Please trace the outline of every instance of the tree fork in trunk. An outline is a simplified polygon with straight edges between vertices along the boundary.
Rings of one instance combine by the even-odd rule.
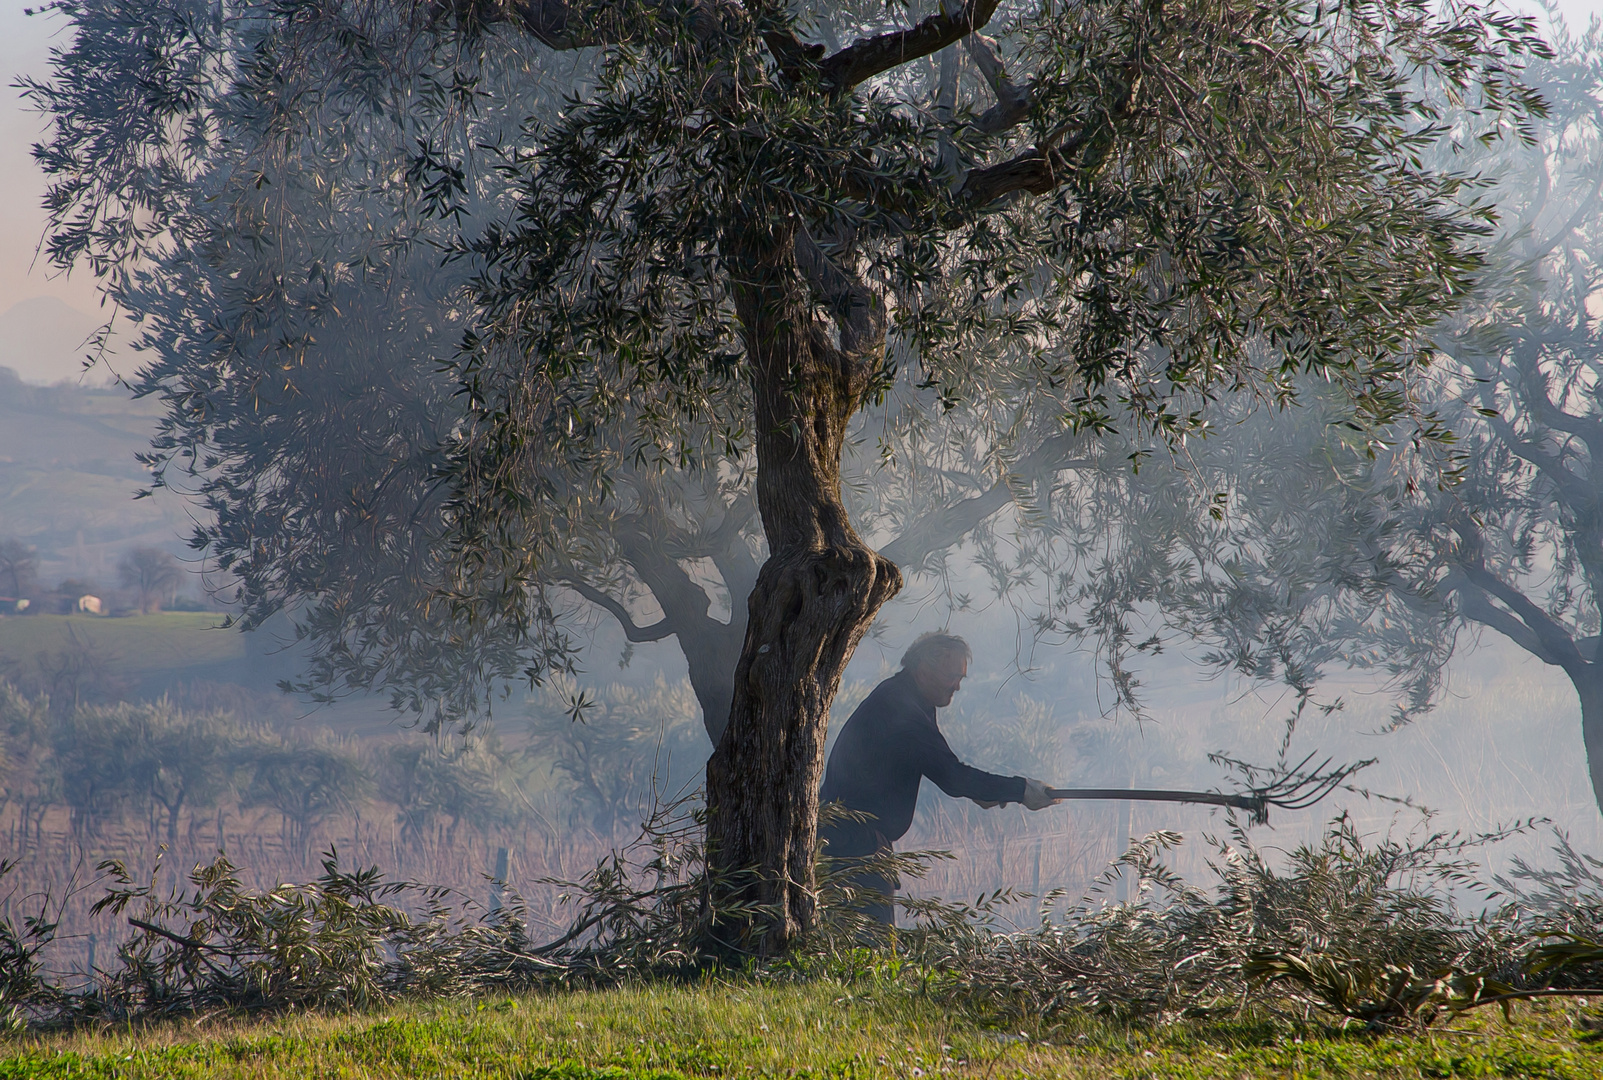
[[[814,926],[816,905],[813,857],[828,713],[846,664],[879,610],[902,586],[901,571],[863,542],[851,526],[840,493],[841,454],[848,422],[864,398],[872,371],[871,352],[834,345],[816,318],[793,253],[795,236],[771,228],[755,241],[749,232],[732,246],[736,308],[741,322],[754,394],[758,505],[771,552],[748,598],[747,630],[736,672],[729,724],[708,765],[708,856],[724,901],[760,905],[756,916],[724,919],[715,930],[722,947],[771,955],[785,951]]]

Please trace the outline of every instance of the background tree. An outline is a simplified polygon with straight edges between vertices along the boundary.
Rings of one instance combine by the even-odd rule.
[[[1603,666],[1598,648],[1603,562],[1603,325],[1597,304],[1603,293],[1603,40],[1596,22],[1580,38],[1559,33],[1556,58],[1533,65],[1527,76],[1550,103],[1531,144],[1499,143],[1484,170],[1498,180],[1491,193],[1505,214],[1491,257],[1496,271],[1478,290],[1475,302],[1441,339],[1444,356],[1431,400],[1458,439],[1454,453],[1444,459],[1403,455],[1382,459],[1380,476],[1413,492],[1413,511],[1385,549],[1394,561],[1393,583],[1420,611],[1445,617],[1435,639],[1447,648],[1459,627],[1488,627],[1569,677],[1580,699],[1583,739],[1595,795],[1603,808]]]
[[[321,822],[367,797],[372,792],[372,779],[350,748],[341,743],[324,740],[305,742],[282,738],[252,745],[247,752],[250,775],[240,799],[241,808],[264,807],[279,813],[285,843],[305,857],[311,834]]]
[[[12,804],[19,806],[19,834],[15,839],[18,850],[25,850],[30,839],[30,825],[35,841],[41,836],[44,815],[59,797],[58,777],[45,760],[50,742],[51,720],[48,701],[42,697],[22,693],[10,682],[0,680],[0,766],[0,808]]]
[[[727,725],[709,769],[710,846],[721,868],[761,868],[754,895],[774,913],[765,947],[781,947],[811,922],[811,850],[825,718],[845,662],[901,575],[856,532],[840,495],[841,457],[855,413],[890,388],[897,365],[916,368],[942,404],[992,385],[1025,386],[1062,433],[1105,430],[1118,419],[1173,440],[1194,429],[1212,392],[1240,388],[1285,402],[1299,370],[1331,378],[1368,418],[1390,417],[1422,331],[1461,294],[1474,267],[1457,178],[1418,167],[1418,152],[1443,134],[1411,80],[1437,80],[1495,109],[1513,92],[1505,58],[1529,33],[1524,23],[1467,9],[1365,4],[1334,9],[1214,2],[1167,8],[1119,2],[1009,9],[996,42],[977,36],[997,12],[990,3],[937,12],[907,27],[894,12],[792,12],[760,6],[585,6],[552,1],[514,8],[461,5],[455,24],[477,57],[531,55],[521,32],[556,50],[589,49],[593,66],[559,114],[530,122],[500,158],[511,199],[503,224],[464,230],[454,248],[483,267],[461,309],[471,324],[459,373],[468,410],[433,431],[444,451],[438,516],[369,514],[366,494],[328,506],[395,548],[381,583],[449,597],[379,623],[285,554],[272,485],[258,504],[256,478],[296,475],[293,457],[258,470],[210,447],[244,406],[260,409],[265,384],[226,365],[153,367],[141,387],[174,403],[155,465],[192,455],[220,524],[202,537],[266,608],[305,595],[317,605],[303,625],[357,687],[405,677],[413,705],[451,696],[464,655],[480,679],[512,673],[470,646],[505,631],[533,677],[571,662],[550,593],[590,537],[583,515],[610,502],[620,468],[749,472],[768,551],[751,587]],[[40,158],[56,176],[54,259],[89,258],[130,311],[155,311],[148,340],[162,348],[182,338],[218,347],[266,327],[292,350],[308,339],[301,316],[369,264],[304,259],[224,321],[151,300],[176,279],[134,270],[160,260],[222,283],[212,242],[231,228],[255,237],[285,162],[332,148],[283,107],[309,82],[358,119],[398,104],[403,127],[473,101],[478,83],[430,50],[429,26],[408,9],[262,12],[234,21],[184,3],[138,10],[89,3],[68,9],[79,29],[52,85],[30,88],[58,123]],[[447,232],[473,213],[478,173],[425,136],[409,170]],[[349,427],[328,426],[337,439],[310,466],[358,452]],[[226,228],[190,210],[200,189],[227,209]],[[425,412],[401,444],[418,447],[437,418]],[[373,171],[357,199],[383,192],[392,171]],[[301,392],[275,367],[269,399]],[[217,144],[237,156],[210,172],[204,150]],[[401,469],[368,490],[382,503]],[[384,396],[356,382],[364,411]],[[461,647],[408,653],[418,639]],[[423,68],[374,60],[422,56]]]
[[[1278,670],[1308,703],[1319,668],[1332,663],[1381,668],[1398,681],[1398,725],[1435,701],[1442,671],[1464,628],[1493,630],[1569,677],[1581,703],[1582,737],[1598,805],[1603,809],[1603,670],[1598,664],[1603,482],[1591,463],[1603,446],[1598,381],[1603,335],[1597,305],[1603,282],[1603,40],[1595,26],[1579,37],[1558,33],[1556,56],[1533,63],[1526,76],[1549,103],[1527,143],[1511,139],[1478,149],[1471,164],[1491,180],[1486,197],[1504,216],[1488,245],[1489,269],[1467,309],[1439,331],[1440,359],[1417,391],[1451,441],[1375,445],[1314,409],[1314,425],[1276,416],[1254,416],[1230,438],[1199,447],[1199,476],[1223,497],[1219,529],[1176,523],[1181,546],[1156,545],[1124,570],[1108,565],[1080,578],[1094,597],[1079,608],[1101,612],[1115,640],[1129,641],[1144,607],[1126,599],[1187,593],[1190,599],[1163,607],[1185,625],[1183,638],[1212,643],[1212,657],[1250,676]],[[1070,526],[1048,545],[1041,530],[1023,563],[1039,576],[1081,539]],[[1212,539],[1226,530],[1242,542],[1221,547]],[[1164,514],[1162,499],[1142,508],[1143,516]],[[1041,625],[1056,633],[1062,615]]]
[[[422,740],[387,746],[379,752],[373,770],[385,797],[400,807],[397,819],[404,837],[422,838],[442,819],[448,819],[444,834],[445,844],[454,845],[459,826],[465,822],[480,832],[520,820],[525,808],[516,791],[516,778],[507,755],[494,738],[477,737],[453,746]]]
[[[163,700],[150,707],[151,728],[139,767],[150,797],[166,814],[166,843],[175,845],[181,812],[187,809],[193,819],[204,811],[215,809],[221,797],[232,791],[240,765],[240,753],[249,741],[246,731],[229,715],[214,713],[184,713]]]
[[[11,674],[21,689],[46,695],[53,714],[59,717],[69,717],[83,707],[109,703],[125,698],[133,688],[133,676],[118,669],[118,655],[75,627],[68,625],[64,647],[35,655],[32,665],[16,665],[18,669]],[[84,594],[76,589],[68,594],[75,598]]]
[[[155,831],[159,818],[164,817],[168,844],[176,841],[179,816],[186,807],[192,814],[215,807],[220,797],[229,792],[247,738],[238,724],[226,714],[187,714],[164,700],[151,703],[124,703],[80,709],[51,726],[49,766],[58,773],[62,797],[72,811],[74,829],[81,834],[92,834],[108,822],[145,817]]]
[[[37,586],[38,555],[34,549],[15,537],[8,537],[0,541],[0,586],[6,587],[10,596],[14,598],[22,598]]]
[[[173,600],[182,582],[182,575],[176,560],[167,552],[151,547],[137,547],[124,555],[118,565],[119,583],[125,588],[132,588],[137,594],[140,614],[152,614],[160,611],[164,599]]]
[[[568,703],[581,699],[583,692],[558,680],[531,703],[529,755],[565,781],[563,787],[574,822],[586,824],[602,837],[611,838],[620,824],[636,824],[648,814],[659,796],[673,799],[690,783],[706,756],[696,732],[696,701],[685,684],[671,685],[659,675],[651,686],[641,689],[614,683],[597,697],[584,699],[588,707],[573,709]]]

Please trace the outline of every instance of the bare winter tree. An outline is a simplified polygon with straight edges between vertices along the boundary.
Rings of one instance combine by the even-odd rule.
[[[0,541],[0,579],[8,588],[10,597],[19,598],[36,585],[38,563],[36,550],[16,537],[8,537]]]
[[[121,587],[134,589],[138,595],[139,609],[143,615],[160,611],[164,599],[171,601],[182,581],[181,570],[173,556],[161,549],[149,547],[137,547],[123,556],[118,565],[118,577]]]

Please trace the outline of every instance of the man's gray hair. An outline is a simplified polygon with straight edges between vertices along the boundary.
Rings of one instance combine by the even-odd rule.
[[[903,655],[901,663],[903,669],[911,671],[925,668],[939,657],[956,654],[960,654],[965,661],[972,659],[972,652],[966,641],[958,636],[942,632],[926,632],[918,637]]]

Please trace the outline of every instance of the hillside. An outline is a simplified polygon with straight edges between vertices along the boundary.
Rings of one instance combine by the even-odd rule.
[[[95,348],[92,339],[102,325],[102,319],[78,309],[56,297],[36,296],[16,302],[0,314],[0,367],[10,368],[28,382],[45,385],[66,381],[75,384],[102,384],[110,380],[110,371],[103,365],[86,374],[82,369],[83,359]],[[119,370],[126,366],[114,350],[108,356]]]
[[[113,585],[120,552],[134,545],[156,546],[180,554],[192,525],[189,508],[171,494],[149,499],[134,498],[150,477],[133,455],[147,446],[160,409],[158,401],[131,399],[123,388],[80,387],[69,383],[46,387],[27,385],[9,368],[0,368],[0,537],[16,536],[39,550],[41,577],[49,583],[67,576]]]

